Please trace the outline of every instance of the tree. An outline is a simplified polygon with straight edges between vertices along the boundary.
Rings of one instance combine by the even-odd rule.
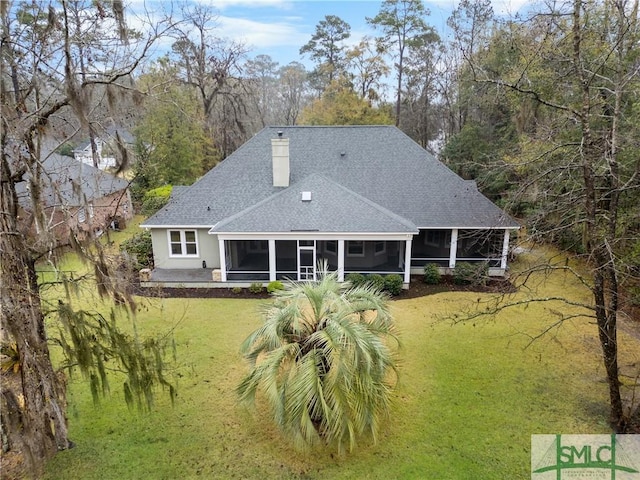
[[[391,112],[383,106],[379,108],[372,107],[369,102],[358,95],[346,84],[334,81],[325,91],[320,99],[315,100],[302,111],[300,123],[311,125],[375,125],[392,124],[393,120]]]
[[[173,185],[189,185],[216,164],[210,159],[222,160],[216,156],[212,143],[205,128],[206,123],[197,98],[193,90],[175,81],[175,69],[169,66],[166,57],[155,63],[152,71],[140,78],[139,85],[147,95],[142,118],[135,131],[138,149],[138,161],[134,167],[136,175],[133,183],[144,190],[168,184]]]
[[[590,272],[586,275],[566,265],[549,264],[536,267],[540,271],[561,269],[576,275],[594,299],[581,305],[580,313],[559,312],[554,326],[576,316],[593,318],[597,326],[609,392],[611,426],[620,433],[627,428],[632,411],[623,408],[618,360],[617,328],[623,301],[621,285],[638,280],[638,268],[627,260],[640,230],[637,223],[629,220],[640,199],[639,167],[637,160],[639,126],[635,118],[640,82],[638,76],[638,1],[615,2],[607,0],[586,3],[576,0],[568,7],[538,13],[528,24],[508,23],[509,59],[499,70],[484,68],[475,55],[469,58],[474,80],[493,87],[501,95],[517,95],[528,113],[521,125],[527,124],[525,148],[510,160],[524,177],[513,199],[530,202],[529,227],[534,241],[554,239],[583,257]],[[559,295],[553,298],[534,298],[497,303],[487,307],[486,313],[529,302],[555,301],[578,307]],[[530,278],[531,271],[526,271],[523,278]],[[529,109],[530,102],[536,105],[536,109]]]
[[[375,28],[381,28],[383,35],[379,41],[390,51],[394,48],[396,61],[395,65],[397,81],[396,88],[396,126],[400,126],[400,113],[402,97],[403,79],[405,68],[404,62],[408,47],[436,42],[439,38],[432,27],[426,24],[424,17],[430,14],[421,0],[384,0],[379,13],[374,18],[367,18],[367,22]]]
[[[277,95],[277,80],[278,62],[276,62],[268,55],[258,55],[253,59],[246,62],[244,68],[249,89],[251,102],[259,119],[259,127],[261,128],[274,123]]]
[[[62,331],[74,339],[65,342],[58,337],[65,356],[89,378],[96,392],[106,390],[107,361],[127,372],[129,399],[151,398],[153,385],[166,384],[161,368],[149,355],[160,350],[120,333],[116,323],[74,308],[66,298],[53,305],[43,306],[35,264],[46,257],[55,263],[61,244],[49,227],[42,202],[46,173],[42,168],[42,161],[55,146],[50,146],[55,118],[64,118],[68,124],[77,123],[85,129],[98,126],[91,115],[95,104],[91,95],[99,85],[112,100],[121,100],[132,90],[131,75],[164,27],[163,21],[142,35],[128,35],[121,2],[63,2],[59,4],[33,1],[12,5],[4,2],[0,8],[2,34],[0,81],[1,118],[0,191],[0,282],[2,341],[14,343],[20,374],[9,383],[4,376],[1,396],[2,455],[21,454],[26,471],[16,475],[40,476],[45,462],[58,451],[71,447],[67,431],[64,379],[52,367],[45,324],[46,316],[53,315],[60,319]],[[124,307],[134,305],[114,271],[115,266],[98,242],[79,240],[73,227],[70,240],[75,251],[90,263],[95,274],[98,291],[103,297],[113,299]],[[77,17],[81,26],[102,24],[104,28],[96,31],[90,48],[78,31]],[[33,224],[23,222],[23,209],[29,210]],[[71,216],[71,211],[63,209],[63,214]],[[126,361],[137,361],[134,367]]]
[[[438,40],[427,43],[423,43],[409,49],[409,55],[405,64],[406,73],[405,78],[405,98],[401,110],[401,125],[403,130],[424,148],[428,149],[430,142],[437,138],[443,129],[441,109],[437,106],[438,90],[438,79],[441,73],[437,67],[442,54]]]
[[[338,282],[335,273],[327,273],[325,264],[324,272],[317,283],[293,283],[284,290],[274,292],[274,303],[264,312],[264,324],[247,338],[241,348],[251,367],[250,373],[244,378],[237,389],[242,401],[252,403],[259,388],[263,388],[275,422],[300,448],[323,442],[352,450],[358,437],[368,433],[376,440],[381,421],[388,413],[392,387],[390,373],[396,371],[396,361],[389,342],[395,340],[395,329],[383,295],[369,286],[350,288]]]
[[[368,37],[364,37],[359,44],[348,50],[346,54],[346,60],[352,72],[354,88],[362,98],[365,98],[372,102],[380,99],[381,79],[389,73],[390,69],[384,59],[384,52],[379,45],[374,45],[374,41]]]
[[[172,46],[171,60],[178,69],[178,78],[182,83],[195,89],[200,99],[207,124],[207,130],[221,156],[225,158],[248,139],[249,133],[246,128],[249,122],[246,104],[246,89],[240,77],[240,63],[246,53],[244,45],[226,41],[213,35],[216,23],[216,15],[208,8],[201,6],[195,6],[183,9],[184,22],[174,29],[175,42]]]
[[[278,70],[278,75],[280,110],[277,116],[284,125],[296,125],[301,112],[308,100],[308,76],[307,72],[302,64],[298,62],[292,62]]]
[[[309,53],[312,60],[316,62],[317,66],[312,75],[316,80],[317,87],[320,93],[324,90],[324,88],[339,76],[344,73],[346,63],[345,60],[345,48],[343,41],[350,37],[350,25],[339,17],[334,15],[327,15],[324,20],[321,20],[316,27],[316,30],[310,41],[300,49],[300,54],[303,55]]]

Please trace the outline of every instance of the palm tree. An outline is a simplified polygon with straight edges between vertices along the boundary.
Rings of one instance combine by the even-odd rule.
[[[241,400],[253,404],[257,391],[260,386],[270,406],[275,423],[291,438],[296,446],[303,448],[322,442],[336,445],[341,452],[347,446],[352,451],[358,437],[370,433],[375,443],[382,418],[388,414],[391,393],[396,377],[395,355],[388,342],[392,340],[397,344],[392,318],[387,307],[386,296],[371,286],[354,287],[338,282],[335,273],[328,273],[326,265],[319,268],[322,272],[318,282],[298,283],[292,282],[283,290],[276,292],[275,302],[264,310],[264,324],[249,336],[242,345],[241,351],[252,367],[237,389]]]

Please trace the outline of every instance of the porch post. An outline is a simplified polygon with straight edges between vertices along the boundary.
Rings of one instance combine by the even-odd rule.
[[[344,263],[345,241],[341,239],[337,243],[338,247],[337,251],[338,267],[337,269],[338,273],[338,281],[344,282]]]
[[[276,247],[274,238],[268,240],[269,264],[269,281],[276,281]]]
[[[406,284],[410,283],[411,258],[412,244],[412,238],[410,237],[405,243],[405,253],[404,276],[404,280],[403,280]]]
[[[449,264],[449,268],[455,268],[456,262],[457,251],[458,229],[453,228],[451,232],[451,242],[450,247]]]
[[[510,230],[506,229],[505,228],[504,235],[502,251],[500,268],[504,271],[507,267],[507,260],[508,256],[509,244]]]
[[[225,240],[224,240],[219,237],[218,239],[220,259],[221,279],[222,283],[227,281],[226,266]]]

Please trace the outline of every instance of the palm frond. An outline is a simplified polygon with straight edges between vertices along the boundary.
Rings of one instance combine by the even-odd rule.
[[[320,268],[321,272],[318,282],[291,283],[276,293],[273,303],[263,310],[264,323],[244,341],[240,349],[252,368],[237,389],[241,401],[254,402],[258,388],[262,390],[271,408],[273,419],[296,446],[303,448],[322,442],[334,445],[340,450],[354,448],[359,437],[369,434],[375,442],[383,418],[388,415],[393,385],[388,382],[390,372],[397,372],[396,356],[389,344],[398,344],[392,317],[387,306],[387,297],[369,286],[351,288],[338,282],[336,275]]]

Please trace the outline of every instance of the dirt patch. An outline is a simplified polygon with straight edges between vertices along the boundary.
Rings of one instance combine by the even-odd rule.
[[[516,291],[515,287],[506,279],[500,278],[491,278],[483,285],[470,284],[466,285],[456,285],[450,277],[444,276],[438,285],[430,285],[423,283],[421,275],[412,276],[409,289],[401,291],[400,295],[391,298],[398,300],[414,298],[445,292],[460,291],[488,293],[512,293]],[[269,295],[264,288],[262,293],[253,293],[245,288],[240,289],[236,288],[141,288],[137,283],[134,293],[138,296],[172,298],[229,298],[252,299],[269,298]]]

